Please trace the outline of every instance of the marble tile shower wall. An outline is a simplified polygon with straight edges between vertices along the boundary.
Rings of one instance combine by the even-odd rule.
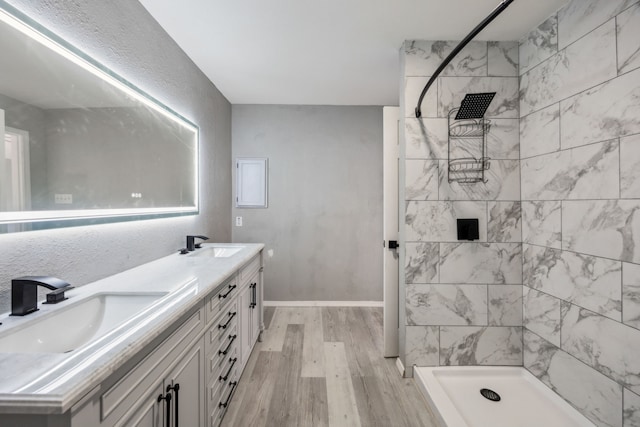
[[[519,52],[520,70],[520,133],[523,257],[524,366],[598,426],[640,427],[640,2],[636,0],[572,0],[569,4],[548,19],[521,41]]]
[[[518,42],[471,42],[442,73],[423,102],[423,118],[415,119],[414,110],[419,95],[429,77],[458,43],[443,41],[407,41],[402,52],[404,60],[404,110],[405,220],[405,294],[406,300],[405,365],[410,376],[413,366],[462,365],[523,365],[522,332],[522,259],[518,83]],[[498,92],[486,115],[492,122],[487,151],[491,163],[486,184],[465,184],[449,183],[447,177],[447,113],[458,106],[465,94],[488,91]],[[479,218],[480,240],[473,242],[458,242],[456,227],[456,218]]]

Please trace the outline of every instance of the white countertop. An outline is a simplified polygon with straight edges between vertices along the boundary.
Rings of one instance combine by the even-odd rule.
[[[133,356],[142,350],[219,286],[236,271],[263,249],[264,244],[203,244],[202,247],[244,247],[241,251],[227,258],[219,258],[174,254],[89,284],[67,291],[68,300],[54,305],[37,304],[40,310],[24,317],[9,317],[7,313],[0,316],[0,334],[58,310],[101,292],[168,292],[149,313],[102,339],[95,340],[69,353],[0,353],[0,413],[58,414],[66,412],[69,408],[123,365]]]

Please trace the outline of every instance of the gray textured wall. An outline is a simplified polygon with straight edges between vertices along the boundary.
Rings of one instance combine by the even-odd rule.
[[[265,209],[233,209],[233,215],[243,216],[243,227],[233,227],[233,242],[262,242],[266,244],[265,300],[382,301],[382,107],[280,106],[233,105],[233,157],[269,157],[269,207]]]
[[[76,285],[81,285],[166,255],[184,245],[184,235],[195,232],[209,235],[215,241],[231,241],[230,223],[231,177],[231,105],[138,2],[127,0],[98,1],[94,0],[62,1],[11,0],[10,3],[97,60],[194,122],[200,127],[200,186],[201,196],[200,215],[188,217],[0,235],[0,313],[8,310],[7,292],[12,277],[28,274],[50,274],[64,278]]]

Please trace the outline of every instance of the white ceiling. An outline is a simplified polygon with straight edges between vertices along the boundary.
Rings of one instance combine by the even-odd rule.
[[[404,39],[460,40],[498,5],[497,0],[182,0],[139,0],[232,104],[367,105],[398,105],[399,49]],[[479,40],[518,40],[564,4],[568,0],[517,0],[478,36]]]

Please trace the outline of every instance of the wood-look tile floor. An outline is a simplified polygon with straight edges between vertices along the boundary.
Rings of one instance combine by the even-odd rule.
[[[265,329],[261,342],[257,343],[244,371],[232,402],[221,424],[226,427],[286,427],[329,426],[333,427],[368,426],[392,427],[411,426],[437,427],[436,423],[423,398],[412,379],[402,379],[395,365],[395,359],[385,359],[382,355],[382,308],[345,307],[275,308],[270,307],[265,310]]]

